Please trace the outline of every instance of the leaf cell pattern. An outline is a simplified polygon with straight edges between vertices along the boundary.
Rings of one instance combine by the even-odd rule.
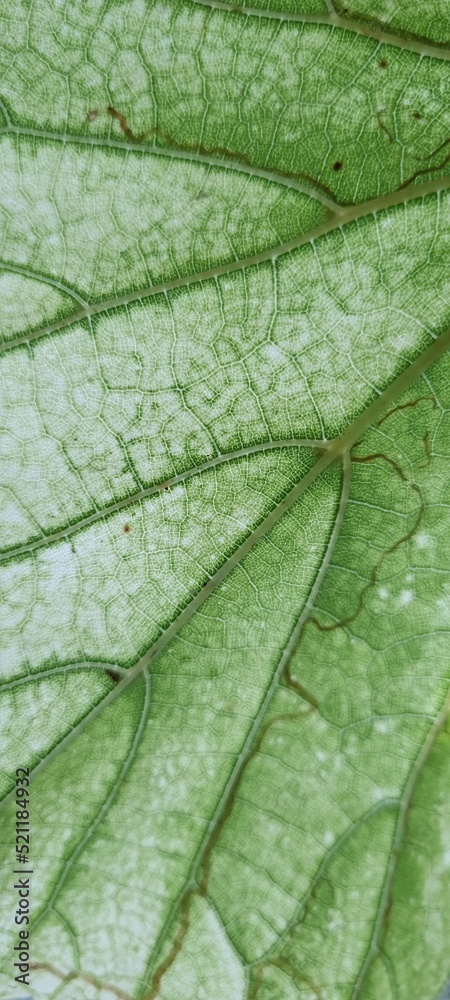
[[[0,998],[10,1000],[14,982],[15,768],[30,767],[32,893],[30,991],[43,1000],[437,1000],[450,980],[449,579],[450,337],[450,144],[448,14],[444,0],[413,6],[401,0],[258,0],[250,7],[214,0],[86,0],[85,4],[30,0],[0,12],[0,205],[1,385],[0,587],[2,602],[0,701],[1,887]]]

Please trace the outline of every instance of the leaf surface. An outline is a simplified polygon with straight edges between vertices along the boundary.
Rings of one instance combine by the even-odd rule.
[[[450,978],[450,731],[448,719],[450,306],[449,51],[445,5],[437,0],[413,10],[407,3],[266,2],[249,9],[218,2],[90,2],[64,5],[36,0],[2,10],[0,155],[4,180],[0,194],[1,391],[0,590],[2,595],[1,746],[1,998],[14,991],[16,767],[29,767],[32,865],[30,989],[41,1000],[437,1000]]]

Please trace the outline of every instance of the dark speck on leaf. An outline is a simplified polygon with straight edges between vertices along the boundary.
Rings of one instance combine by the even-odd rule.
[[[379,59],[378,65],[380,69],[386,69],[388,66],[388,64],[386,60],[385,59],[381,59],[380,61]]]
[[[333,165],[333,169],[334,171],[338,171],[342,169],[343,165],[342,161],[336,161]]]
[[[125,523],[123,527],[123,531],[127,534],[131,532],[131,526],[129,523]]]

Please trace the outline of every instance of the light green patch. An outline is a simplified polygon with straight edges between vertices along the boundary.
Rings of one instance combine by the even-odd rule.
[[[4,548],[11,548],[27,529],[29,539],[58,529],[152,485],[163,482],[218,456],[265,441],[302,438],[326,439],[340,433],[355,414],[381,392],[397,372],[443,329],[450,309],[450,292],[446,278],[450,194],[428,200],[426,213],[421,201],[363,219],[274,260],[111,311],[53,337],[47,337],[0,359],[0,368],[7,390],[2,400],[5,466],[3,476]],[[426,264],[432,279],[423,291],[417,280]],[[379,283],[380,269],[386,267],[386,277]]]
[[[267,180],[234,170],[226,170],[200,163],[116,149],[9,138],[3,135],[0,145],[0,163],[4,183],[0,192],[0,217],[3,223],[0,238],[0,259],[62,282],[90,303],[194,273],[251,255],[270,245],[276,246],[318,224],[324,217],[323,207],[298,191],[268,184]],[[45,313],[40,324],[45,326]]]
[[[111,688],[111,682],[103,669],[86,664],[84,669],[65,669],[55,662],[47,665],[42,677],[26,668],[21,674],[8,671],[8,656],[3,659],[4,668],[0,690],[2,729],[0,740],[0,752],[2,756],[1,785],[2,796],[10,792],[13,785],[12,777],[18,752],[33,766],[37,766],[86,715],[96,704],[102,700]],[[19,734],[16,727],[18,701],[27,724]],[[60,698],[62,685],[64,698]]]
[[[448,901],[450,889],[450,813],[449,756],[450,746],[448,725],[439,735],[417,781],[417,787],[411,803],[405,837],[405,845],[391,891],[392,916],[383,936],[383,950],[400,1000],[405,1000],[413,994],[417,984],[428,980],[437,997],[448,979],[448,960],[442,945],[448,926]],[[405,954],[404,941],[413,939],[419,927],[425,927],[424,948]],[[430,864],[430,854],[436,859]]]
[[[450,518],[449,50],[420,38],[443,40],[443,5],[350,1],[347,11],[305,0],[302,10],[267,0],[267,10],[228,10],[217,0],[87,0],[81,4],[25,0],[0,12],[0,339],[0,725],[2,833],[0,851],[0,1000],[27,994],[41,1000],[441,1000],[450,978],[449,740]],[[30,919],[30,975],[18,981],[16,965],[21,913]],[[30,867],[30,897],[18,894],[26,861]]]
[[[381,809],[371,819],[361,823],[347,840],[342,851],[331,859],[323,875],[315,887],[304,910],[287,934],[284,946],[268,960],[269,984],[271,965],[282,970],[295,984],[298,992],[294,996],[312,998],[322,995],[327,1000],[340,1000],[350,995],[349,984],[354,982],[370,941],[372,929],[372,918],[382,887],[385,873],[380,863],[380,853],[390,853],[395,827],[395,816],[392,809]],[[264,986],[264,968],[261,976],[263,987],[260,995],[268,1000],[270,993]]]
[[[22,334],[26,334],[40,327],[69,315],[80,305],[66,292],[28,276],[8,270],[4,270],[0,268],[0,296],[2,311],[2,337],[5,342]]]
[[[40,662],[53,658],[58,662],[104,659],[126,665],[134,661],[136,650],[144,651],[190,601],[191,595],[204,587],[238,545],[269,512],[310,465],[309,456],[275,453],[240,459],[213,470],[199,482],[196,477],[131,506],[124,515],[121,511],[61,540],[15,559],[12,555],[0,569],[1,592],[5,618],[3,634],[4,669],[15,676],[27,661],[37,670]],[[323,532],[334,512],[334,490],[325,488],[320,526],[313,528],[317,509],[313,501],[310,531]],[[309,574],[314,572],[320,550],[317,537],[310,558]]]

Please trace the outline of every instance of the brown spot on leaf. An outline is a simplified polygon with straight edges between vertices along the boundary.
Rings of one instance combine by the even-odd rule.
[[[342,169],[343,165],[342,161],[338,160],[334,162],[333,166],[333,170],[335,171],[339,171]]]
[[[419,176],[428,174],[443,169],[450,160],[450,153],[448,153],[440,163],[434,164],[430,163],[426,166],[417,170],[406,180],[399,186],[398,190],[401,190],[407,187],[415,181]],[[422,161],[431,160],[435,155],[446,147],[450,142],[450,135],[437,147],[433,151],[422,158]]]
[[[120,989],[112,984],[106,983],[94,976],[86,974],[76,971],[64,972],[48,962],[35,962],[30,964],[30,971],[45,971],[58,978],[64,983],[68,983],[74,980],[79,979],[93,986],[98,990],[104,991],[117,997],[121,1000],[131,1000],[130,996]]]
[[[125,534],[129,534],[131,532],[132,528],[130,524],[129,523],[125,523],[123,526],[123,531]]]
[[[260,966],[253,967],[252,972],[254,978],[248,995],[248,1000],[256,1000],[257,995],[263,982],[264,968],[261,964]]]
[[[431,464],[432,460],[432,450],[430,433],[426,432],[423,436],[422,440],[426,457],[426,462],[422,463],[421,468],[426,468]]]
[[[436,405],[436,401],[433,396],[425,396],[419,397],[413,401],[409,401],[403,404],[399,404],[390,410],[377,422],[376,426],[379,427],[388,419],[394,414],[399,411],[417,406],[421,401],[431,401],[434,408]]]
[[[120,674],[115,671],[111,669],[106,669],[106,673],[110,678],[110,679],[116,683],[118,683],[121,678],[120,679]]]
[[[283,678],[286,685],[293,689],[301,698],[309,703],[314,709],[318,709],[318,703],[316,698],[299,682],[293,678],[288,667],[286,667]]]
[[[393,136],[389,129],[383,121],[381,116],[382,112],[378,111],[376,115],[379,128],[386,134],[389,143],[392,143],[394,141]]]
[[[378,65],[380,69],[384,70],[387,69],[388,65],[387,61],[386,59],[382,59],[378,61]]]
[[[108,106],[107,111],[108,114],[119,123],[120,127],[126,136],[130,139],[135,142],[140,142],[146,136],[140,137],[136,136],[132,131],[127,122],[125,115],[120,112],[112,106]]]
[[[167,971],[173,964],[177,957],[181,949],[185,937],[189,927],[189,911],[190,901],[193,894],[192,890],[186,896],[182,907],[180,924],[167,957],[158,965],[152,979],[150,990],[146,995],[144,1000],[155,1000],[159,993],[162,978]]]
[[[135,143],[141,143],[152,135],[170,148],[181,151],[197,153],[204,156],[216,156],[231,160],[254,168],[254,163],[246,154],[220,146],[206,147],[200,143],[182,143],[157,126],[151,128],[140,135],[134,134],[128,123],[125,115],[110,104],[106,110],[110,117],[117,121],[121,129],[128,139]],[[286,171],[270,165],[268,169],[274,174],[284,178],[296,180],[303,180],[322,191],[330,198],[334,197],[332,191],[321,181],[302,171]],[[240,11],[240,7],[235,10]]]
[[[154,127],[141,138],[144,138],[152,134],[166,145],[174,149],[190,152],[195,152],[207,156],[218,156],[236,161],[250,167],[254,166],[252,160],[244,153],[236,152],[225,147],[217,146],[208,148],[201,144],[187,144],[181,143],[158,127]],[[317,179],[301,171],[295,172],[287,171],[271,166],[267,168],[276,175],[290,179],[304,180],[321,190],[330,197],[333,197],[331,190],[324,184]]]
[[[283,956],[278,956],[280,957],[271,958],[268,964],[274,965],[286,973],[297,983],[306,984],[318,1000],[323,1000],[323,993],[320,986],[311,978],[301,973],[301,971],[296,969],[293,960]]]

